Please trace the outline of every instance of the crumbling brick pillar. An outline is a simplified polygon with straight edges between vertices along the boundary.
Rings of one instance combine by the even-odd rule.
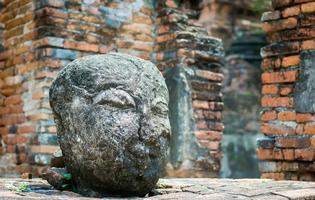
[[[263,178],[315,181],[315,113],[314,107],[315,63],[315,30],[314,28],[315,0],[272,0],[273,11],[264,13],[262,19],[263,23],[263,27],[266,33],[270,44],[262,49],[261,53],[264,59],[262,63],[263,74],[262,75],[262,113],[261,118],[262,122],[261,129],[265,137],[259,140],[257,153],[258,157],[261,161],[260,168]]]
[[[177,4],[171,1],[167,1],[164,5],[161,1],[158,7],[157,28],[158,32],[156,48],[157,52],[157,63],[159,68],[165,75],[170,94],[170,117],[172,132],[170,148],[170,158],[167,170],[167,176],[180,177],[218,177],[221,156],[220,143],[222,136],[223,126],[222,121],[222,113],[223,105],[222,101],[221,84],[223,79],[222,68],[222,60],[224,53],[222,42],[216,38],[209,37],[206,30],[202,27],[197,25],[193,17],[195,13],[188,9],[184,10],[179,9]]]
[[[34,93],[34,97],[28,88],[38,92],[39,83],[34,78],[40,76],[40,72],[36,73],[32,70],[39,66],[35,58],[35,52],[32,40],[36,39],[36,32],[34,28],[35,23],[33,9],[35,6],[34,2],[30,0],[18,1],[12,1],[6,0],[4,3],[4,8],[1,15],[1,23],[3,23],[5,28],[3,38],[3,45],[5,49],[0,55],[0,74],[1,82],[0,86],[3,97],[0,102],[0,113],[1,117],[0,122],[1,143],[2,147],[1,155],[1,173],[7,176],[14,176],[16,171],[22,172],[30,170],[27,162],[28,152],[30,148],[31,139],[35,131],[35,126],[27,121],[37,120],[41,117],[34,111],[37,109],[45,109],[39,106],[39,93]],[[34,103],[28,105],[24,104],[24,100],[28,100],[34,98]]]
[[[233,36],[233,32],[232,27],[237,19],[238,18],[231,18],[232,14],[237,8],[235,5],[235,1],[217,0],[202,0],[201,3],[201,13],[199,17],[199,22],[203,24],[208,30],[211,34],[213,36],[226,39],[227,40],[231,40]]]

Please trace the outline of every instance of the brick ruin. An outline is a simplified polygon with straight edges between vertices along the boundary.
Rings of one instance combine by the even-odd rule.
[[[261,121],[262,119],[261,132],[266,136],[258,141],[259,148],[257,152],[259,159],[264,161],[260,163],[260,169],[264,178],[315,181],[315,176],[314,172],[315,148],[315,128],[313,88],[314,88],[314,51],[315,47],[314,36],[314,27],[315,1],[311,0],[272,0],[273,11],[264,13],[262,17],[263,24],[263,28],[267,35],[269,45],[263,48],[261,53],[264,59],[262,63],[263,74],[262,75],[262,97],[261,102],[262,110]]]
[[[222,148],[223,154],[221,174],[222,178],[258,178],[260,175],[258,167],[258,160],[256,156],[256,142],[257,138],[261,137],[260,128],[260,119],[259,115],[260,109],[260,91],[261,87],[260,80],[261,72],[260,65],[261,63],[260,50],[266,43],[264,35],[260,33],[256,33],[252,31],[244,31],[241,35],[237,36],[231,43],[231,47],[227,50],[225,59],[223,91],[224,110],[223,115],[224,119],[223,122],[225,126],[224,135],[222,142]]]
[[[220,166],[220,141],[222,136],[223,126],[221,122],[223,105],[222,101],[221,86],[223,79],[222,70],[224,50],[220,40],[208,36],[206,29],[196,24],[194,18],[195,13],[190,10],[183,12],[174,8],[167,8],[164,4],[157,16],[162,18],[159,22],[159,29],[157,38],[163,39],[157,41],[156,47],[158,51],[157,58],[158,67],[164,72],[170,93],[170,118],[172,130],[172,135],[170,149],[170,161],[167,172],[167,176],[184,177],[217,177]]]
[[[0,90],[1,94],[0,109],[0,123],[1,143],[0,172],[1,176],[14,177],[21,173],[30,172],[37,177],[50,163],[51,155],[57,148],[57,136],[48,101],[48,88],[62,66],[79,57],[94,54],[115,51],[131,54],[154,62],[168,79],[169,86],[174,88],[174,96],[187,92],[186,96],[179,100],[171,100],[173,113],[171,117],[173,131],[171,161],[167,168],[168,175],[181,176],[217,177],[220,166],[220,141],[222,136],[223,126],[221,122],[221,112],[223,107],[221,89],[221,84],[223,77],[221,73],[223,50],[221,41],[208,36],[206,29],[196,24],[196,12],[190,9],[191,4],[178,4],[169,0],[159,2],[148,0],[123,1],[87,0],[80,1],[76,0],[4,0],[1,21],[4,25],[3,42],[4,50],[0,55]],[[189,125],[183,123],[175,118],[183,108],[190,117],[184,117]],[[178,75],[180,79],[185,74],[184,82],[172,83]],[[187,148],[193,146],[194,151],[192,156]],[[196,175],[192,171],[199,171]],[[188,125],[190,130],[185,130]]]
[[[0,0],[0,40],[2,44],[0,58],[0,176],[15,177],[24,172],[30,172],[37,177],[50,163],[51,155],[58,148],[56,132],[48,101],[48,89],[61,67],[73,60],[83,56],[114,51],[131,54],[154,62],[164,75],[170,91],[170,118],[173,134],[171,139],[170,156],[166,175],[176,177],[218,177],[221,169],[230,171],[229,177],[259,177],[255,152],[255,140],[259,136],[259,100],[262,92],[261,131],[265,136],[258,140],[257,156],[261,161],[259,167],[263,178],[314,180],[314,138],[315,128],[313,103],[311,94],[314,82],[311,76],[314,44],[313,30],[315,6],[315,0],[272,0],[273,11],[265,13],[262,18],[265,34],[260,31],[260,15],[251,8],[248,1],[236,0],[123,0],[119,1],[107,0]],[[259,66],[261,59],[259,49],[264,46],[262,53],[263,60],[261,70]],[[262,72],[262,91],[258,77]],[[223,45],[227,51],[224,57]],[[265,43],[266,34],[269,46]]]
[[[250,1],[234,0],[235,1],[220,0],[215,1],[203,1],[199,22],[205,26],[211,35],[222,38],[226,50],[225,63],[223,70],[224,75],[223,90],[223,98],[224,106],[223,113],[224,133],[221,145],[223,156],[221,163],[220,177],[225,178],[258,178],[260,175],[258,167],[258,160],[256,156],[256,139],[261,137],[259,112],[260,106],[260,77],[261,73],[260,66],[261,61],[260,50],[266,43],[264,34],[261,29],[260,12],[255,11]]]

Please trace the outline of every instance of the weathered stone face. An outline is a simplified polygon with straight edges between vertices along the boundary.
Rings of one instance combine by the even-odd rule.
[[[57,128],[59,142],[65,158],[67,169],[72,175],[80,193],[89,194],[94,191],[100,193],[110,193],[126,195],[144,195],[154,187],[164,167],[167,153],[168,141],[170,134],[170,129],[168,115],[168,91],[164,79],[156,67],[150,62],[126,55],[111,53],[112,54],[90,56],[78,59],[68,65],[62,70],[50,89],[50,103],[52,107]]]

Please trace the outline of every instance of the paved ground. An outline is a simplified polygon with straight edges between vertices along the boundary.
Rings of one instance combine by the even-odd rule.
[[[274,181],[263,179],[240,179],[236,180],[228,179],[162,179],[158,184],[157,189],[153,191],[151,195],[155,195],[144,199],[153,199],[157,200],[164,199],[180,199],[195,200],[199,199],[206,200],[251,200],[286,200],[290,199],[303,200],[315,200],[315,182]],[[47,183],[47,182],[40,179],[27,180],[19,179],[0,179],[0,199],[6,199],[10,200],[15,199],[34,199],[38,200],[71,199],[93,199],[91,198],[85,198],[71,192],[62,192],[54,190]],[[29,192],[22,192],[23,189]],[[103,198],[106,199],[115,199],[113,198]],[[140,198],[132,198],[136,200]]]

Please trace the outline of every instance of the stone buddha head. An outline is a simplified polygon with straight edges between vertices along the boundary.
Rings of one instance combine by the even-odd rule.
[[[56,124],[59,144],[64,155],[67,169],[72,175],[75,185],[80,193],[87,194],[92,192],[128,195],[146,195],[155,185],[164,169],[167,158],[168,141],[170,136],[170,128],[168,114],[168,107],[169,95],[164,79],[158,69],[150,62],[124,54],[110,53],[111,54],[89,56],[78,59],[72,62],[65,67],[53,83],[50,90],[50,101]]]

